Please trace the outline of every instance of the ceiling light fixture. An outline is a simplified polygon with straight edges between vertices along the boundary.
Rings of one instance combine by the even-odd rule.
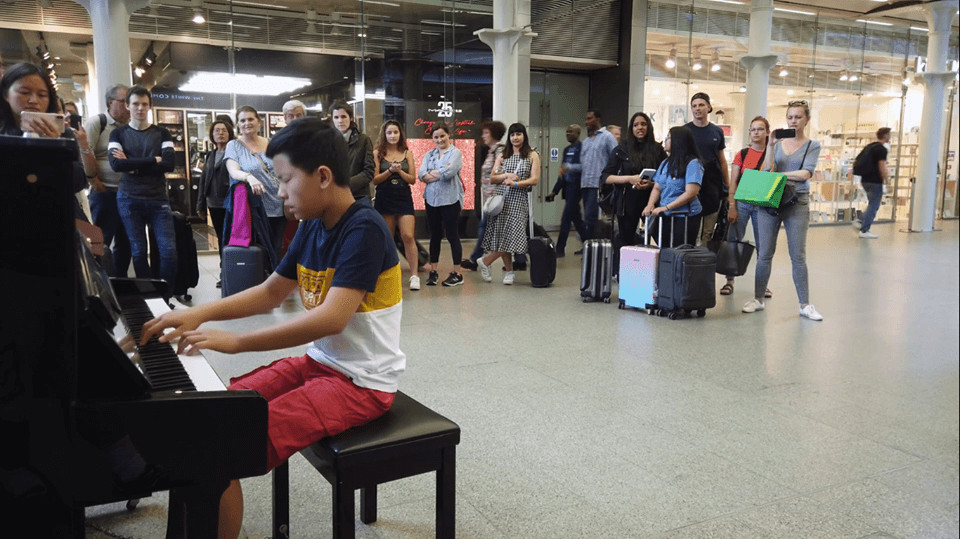
[[[701,51],[700,46],[694,49],[692,62],[691,67],[692,70],[697,71],[701,70],[703,68],[703,64],[701,56]]]
[[[722,67],[719,60],[719,54],[717,50],[714,50],[712,58],[711,72],[715,72],[719,71]]]
[[[196,24],[205,24],[206,20],[201,10],[199,9],[195,9],[194,14],[192,18],[192,22]]]
[[[854,73],[849,76],[849,80],[850,82],[854,82],[858,80],[859,78],[857,74],[855,73]]]
[[[816,13],[804,11],[789,9],[784,8],[774,7],[774,11],[778,11],[783,12],[803,15],[814,16]]]
[[[670,51],[669,55],[666,60],[665,65],[667,68],[672,69],[676,67],[676,59],[677,51],[676,47],[672,47]]]
[[[856,22],[858,22],[883,26],[894,26],[892,25],[894,24],[885,22],[877,21],[873,21],[862,19],[857,19]]]
[[[778,71],[778,75],[781,77],[785,77],[789,75],[789,72],[786,66],[787,65],[780,65]]]
[[[840,76],[839,79],[841,81],[847,81],[849,78],[847,71],[843,70],[845,71],[842,71]]]
[[[224,88],[230,88],[238,94],[249,95],[279,95],[289,93],[311,84],[311,80],[306,78],[277,76],[261,76],[250,74],[236,74],[213,72],[195,72],[187,82],[179,87],[180,91],[203,93],[223,93]]]

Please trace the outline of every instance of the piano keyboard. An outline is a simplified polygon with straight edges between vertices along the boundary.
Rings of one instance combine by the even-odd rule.
[[[151,383],[151,387],[156,391],[168,390],[189,391],[221,391],[227,389],[202,355],[190,356],[177,354],[175,346],[167,343],[160,343],[155,336],[144,345],[138,347],[140,357]],[[134,296],[125,296],[118,299],[132,335],[139,342],[143,325],[150,320],[171,310],[162,298],[146,299]]]

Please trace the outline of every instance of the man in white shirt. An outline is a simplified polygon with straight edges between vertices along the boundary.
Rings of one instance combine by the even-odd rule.
[[[113,276],[125,277],[130,264],[131,256],[130,245],[118,212],[116,198],[121,174],[111,168],[108,161],[108,147],[111,132],[117,127],[128,123],[130,115],[126,103],[128,88],[119,84],[109,88],[106,93],[106,112],[88,118],[84,127],[86,131],[90,147],[94,150],[96,161],[95,171],[87,178],[90,185],[89,200],[93,223],[103,231],[104,246],[111,250],[113,265]]]

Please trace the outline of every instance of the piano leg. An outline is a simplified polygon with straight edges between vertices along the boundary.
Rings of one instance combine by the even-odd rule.
[[[166,539],[177,539],[208,538],[217,537],[218,532],[220,500],[230,481],[216,481],[218,482],[204,483],[170,490],[167,530]]]

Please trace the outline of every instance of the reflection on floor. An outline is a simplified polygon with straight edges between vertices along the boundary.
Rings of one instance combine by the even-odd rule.
[[[409,358],[401,389],[462,425],[463,437],[457,453],[457,531],[459,537],[958,537],[958,282],[960,247],[957,221],[937,223],[943,232],[905,235],[892,223],[873,227],[880,240],[859,240],[853,227],[810,228],[808,253],[812,299],[826,320],[820,323],[799,319],[784,235],[775,259],[766,312],[746,315],[739,309],[752,295],[752,270],[704,319],[675,321],[617,309],[615,304],[582,304],[578,298],[579,256],[560,259],[557,282],[550,289],[532,289],[523,273],[514,286],[483,282],[472,272],[461,288],[428,287],[404,294],[403,347]],[[428,475],[382,485],[379,520],[371,526],[356,522],[358,537],[433,537],[434,484]],[[293,537],[329,537],[332,498],[328,484],[297,454],[291,461],[291,529]],[[119,504],[88,509],[88,537],[158,537],[164,532],[166,495],[160,492],[129,513]],[[270,536],[270,480],[268,476],[243,480],[246,502],[244,533],[253,539]],[[224,381],[295,349],[230,357],[211,352],[208,357]],[[241,331],[287,319],[302,310],[293,297],[277,312],[216,326]],[[216,255],[201,257],[202,280],[193,297],[202,302],[215,299]],[[449,270],[446,251],[441,273]]]

